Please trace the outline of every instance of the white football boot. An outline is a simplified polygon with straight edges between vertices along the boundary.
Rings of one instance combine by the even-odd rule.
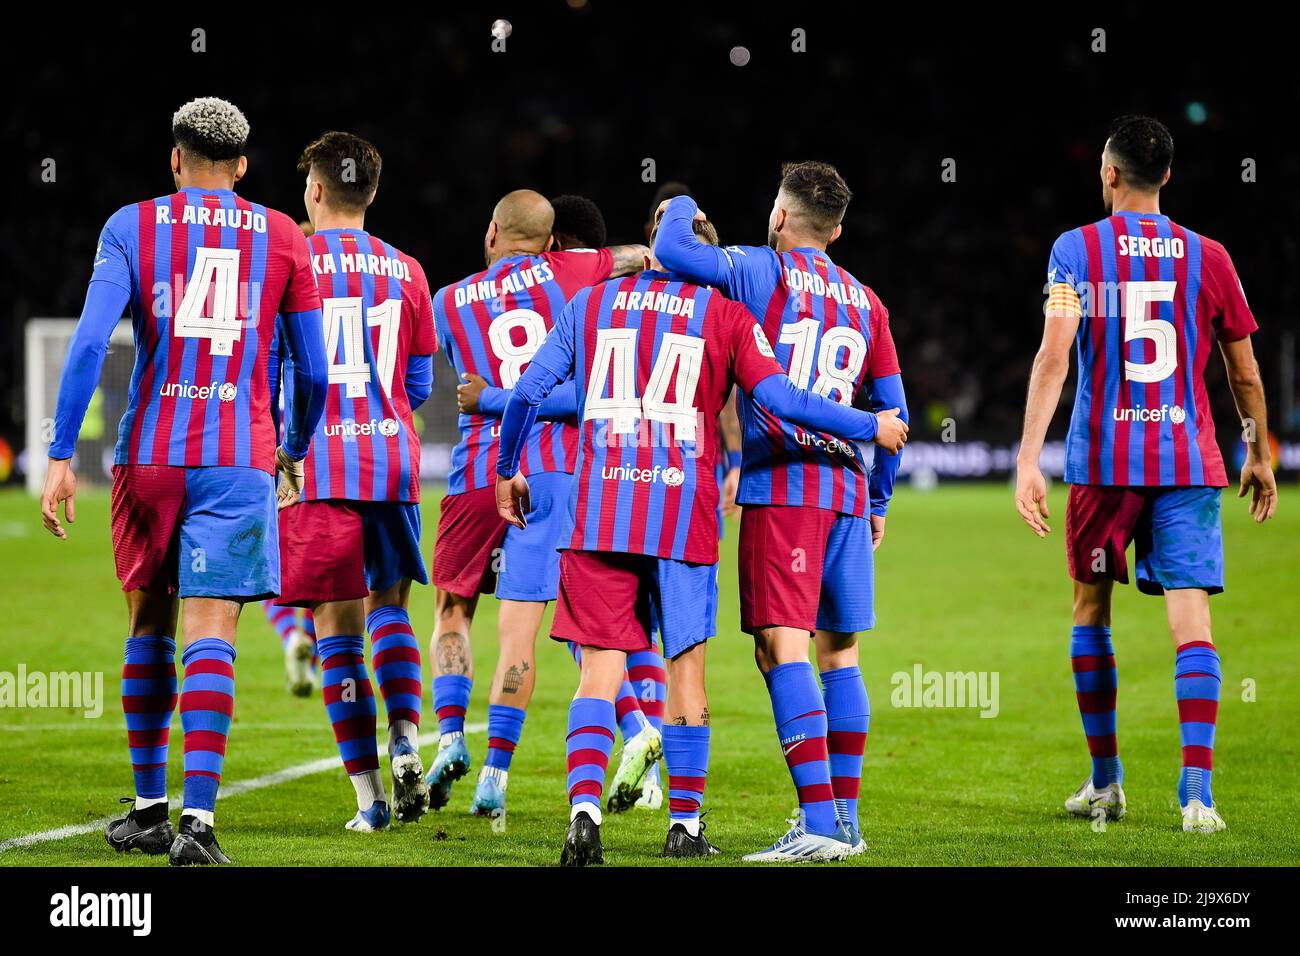
[[[1192,799],[1182,809],[1182,828],[1184,832],[1212,833],[1224,830],[1227,826],[1215,807],[1203,804],[1200,800]]]
[[[284,646],[284,661],[287,687],[294,696],[307,697],[311,695],[315,685],[312,672],[311,662],[315,652],[315,644],[299,629],[295,628]]]
[[[800,824],[794,824],[789,831],[768,848],[757,852],[745,855],[742,859],[747,862],[803,862],[836,861],[845,859],[853,849],[846,827],[841,826],[835,835],[825,836],[807,832]]]
[[[662,756],[662,735],[651,725],[646,723],[643,728],[630,739],[625,741],[618,769],[612,781],[606,807],[609,812],[618,813],[632,808],[643,795],[643,782],[646,775]]]
[[[1092,818],[1103,812],[1107,820],[1116,821],[1122,819],[1126,813],[1126,798],[1119,783],[1112,783],[1101,789],[1094,788],[1090,777],[1080,787],[1075,793],[1064,802],[1065,809],[1073,815]]]

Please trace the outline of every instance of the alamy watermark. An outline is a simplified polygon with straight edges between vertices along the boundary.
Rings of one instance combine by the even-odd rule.
[[[103,672],[54,672],[28,671],[25,664],[20,663],[15,671],[0,671],[0,709],[44,708],[49,709],[81,709],[86,718],[95,719],[103,715]]]

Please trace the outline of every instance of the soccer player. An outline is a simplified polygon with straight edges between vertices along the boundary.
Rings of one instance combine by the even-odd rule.
[[[1169,181],[1174,141],[1164,125],[1148,116],[1124,116],[1113,122],[1101,158],[1102,198],[1108,217],[1060,235],[1049,258],[1044,333],[1030,379],[1014,500],[1021,517],[1040,538],[1049,533],[1046,483],[1038,465],[1041,449],[1069,369],[1072,342],[1079,360],[1076,398],[1066,441],[1065,481],[1070,485],[1065,521],[1068,567],[1074,582],[1071,660],[1078,703],[1092,761],[1091,774],[1064,805],[1071,814],[1119,819],[1127,812],[1116,732],[1117,673],[1110,628],[1112,585],[1129,581],[1125,549],[1134,542],[1138,590],[1165,597],[1168,625],[1175,650],[1174,681],[1182,743],[1182,769],[1177,787],[1184,831],[1213,832],[1226,827],[1211,793],[1212,762],[1221,672],[1210,624],[1209,596],[1224,590],[1219,491],[1227,482],[1203,376],[1213,342],[1220,347],[1248,450],[1239,481],[1239,496],[1251,495],[1249,511],[1259,523],[1274,515],[1278,496],[1268,448],[1265,397],[1250,337],[1257,328],[1233,264],[1223,245],[1173,222],[1160,212],[1160,189]]]
[[[136,791],[129,814],[108,824],[105,837],[115,850],[163,854],[175,865],[229,863],[215,838],[213,813],[232,718],[236,627],[243,603],[270,597],[281,590],[274,475],[278,465],[285,489],[293,488],[325,401],[326,385],[320,302],[304,237],[292,218],[236,195],[233,188],[246,172],[247,119],[233,104],[216,98],[197,98],[173,115],[171,165],[177,192],[120,208],[102,230],[82,315],[71,342],[60,385],[49,465],[41,503],[45,526],[59,538],[68,537],[56,513],[61,502],[68,522],[74,521],[76,485],[70,462],[89,399],[97,384],[111,333],[128,304],[133,320],[136,360],[115,454],[111,514],[116,572],[127,595],[128,625],[122,692]],[[171,829],[166,788],[169,732],[178,692],[174,657],[179,595],[183,601],[184,679],[178,690],[184,741],[184,790],[178,834]],[[269,378],[269,354],[276,325],[284,334],[295,382],[283,445],[277,450]]]
[[[442,500],[434,554],[433,579],[437,589],[435,629],[431,642],[434,705],[439,719],[440,747],[427,775],[431,807],[438,810],[448,802],[453,783],[468,771],[471,759],[462,734],[474,674],[469,633],[479,594],[494,592],[501,602],[498,619],[500,650],[489,693],[488,750],[470,812],[491,817],[504,811],[508,774],[536,679],[535,639],[547,603],[556,597],[559,570],[556,548],[576,452],[576,429],[562,420],[572,415],[575,405],[571,390],[560,390],[546,411],[551,419],[531,428],[522,467],[535,481],[527,530],[507,528],[498,518],[491,481],[497,461],[499,421],[482,413],[460,414],[461,440],[453,450],[448,495]],[[528,189],[508,193],[495,207],[483,242],[487,268],[439,290],[433,298],[438,340],[459,378],[476,375],[497,388],[511,388],[551,329],[555,317],[573,295],[593,283],[640,268],[646,249],[638,244],[552,253],[553,210],[545,197]]]
[[[742,504],[739,567],[742,628],[754,637],[756,661],[768,688],[781,747],[798,795],[800,820],[768,849],[745,856],[754,862],[838,859],[866,851],[858,820],[858,795],[870,710],[859,663],[858,632],[874,627],[873,551],[880,545],[900,457],[877,451],[869,464],[859,448],[785,420],[776,410],[742,395],[739,400],[744,442],[738,501]],[[714,286],[747,306],[760,322],[791,382],[847,405],[865,401],[874,410],[909,419],[886,309],[874,292],[832,261],[826,247],[839,237],[851,193],[834,166],[818,162],[786,164],[769,220],[769,247],[732,246],[722,250],[694,240],[690,224],[699,211],[691,197],[674,198],[666,204],[655,253],[668,269]],[[808,660],[808,637],[812,636],[822,688]]]
[[[301,615],[301,622],[294,608],[277,606],[273,600],[262,601],[263,610],[281,642],[286,674],[286,686],[294,696],[307,697],[319,686],[319,676],[316,670],[316,636],[311,611],[304,610]]]
[[[662,750],[663,707],[666,696],[666,674],[664,662],[657,646],[653,642],[649,649],[629,656],[628,673],[616,699],[619,728],[624,741],[618,767],[610,786],[606,809],[612,812],[622,812],[634,806],[653,811],[662,807],[663,797],[657,756]],[[553,249],[560,251],[598,249],[608,241],[605,220],[598,206],[588,198],[575,195],[560,195],[550,200],[554,216],[552,228]],[[462,414],[483,414],[499,419],[509,397],[509,390],[489,386],[482,376],[470,373],[458,387],[458,405]],[[580,661],[581,651],[577,644],[569,644],[576,663]],[[573,407],[562,408],[563,417],[572,417]]]
[[[668,767],[671,823],[663,854],[674,858],[715,855],[698,815],[707,777],[710,728],[704,677],[705,641],[716,632],[718,542],[714,466],[720,449],[716,420],[734,383],[789,420],[842,436],[834,440],[877,441],[898,450],[907,428],[895,415],[863,412],[794,386],[777,364],[763,331],[746,309],[715,290],[687,282],[648,258],[644,272],[579,292],[557,319],[555,328],[515,386],[502,421],[496,495],[499,512],[515,529],[528,526],[530,486],[519,465],[536,410],[558,384],[574,376],[580,425],[578,458],[569,509],[574,525],[561,559],[560,591],[551,637],[582,645],[581,679],[570,709],[567,740],[570,825],[561,856],[563,866],[604,862],[600,834],[602,789],[615,726],[615,700],[631,654],[649,647],[651,615],[657,620],[668,665],[668,717],[663,733]],[[690,227],[707,242],[717,242],[712,226],[701,219]]]
[[[366,212],[376,195],[383,160],[374,146],[356,135],[335,131],[326,133],[304,149],[297,169],[306,177],[304,203],[314,231],[308,242],[323,308],[329,389],[326,406],[305,461],[302,500],[279,511],[284,583],[277,604],[310,607],[315,621],[325,704],[342,758],[356,794],[357,812],[345,828],[362,833],[387,830],[392,816],[413,823],[427,811],[428,794],[417,739],[422,708],[421,659],[407,609],[412,582],[429,583],[420,548],[419,473],[420,445],[411,414],[430,395],[436,346],[431,296],[421,264],[364,229]],[[380,775],[376,743],[376,704],[365,662],[364,631],[370,633],[373,666],[387,714],[392,800],[387,801]]]

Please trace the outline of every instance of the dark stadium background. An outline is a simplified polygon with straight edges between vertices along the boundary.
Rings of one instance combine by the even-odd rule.
[[[837,164],[856,194],[834,257],[876,290],[890,307],[912,409],[914,440],[938,440],[940,420],[954,418],[959,441],[1014,442],[1027,374],[1039,337],[1045,262],[1058,232],[1099,217],[1098,155],[1109,118],[1123,112],[1151,112],[1170,124],[1178,148],[1163,211],[1228,245],[1262,328],[1257,341],[1277,434],[1300,434],[1294,380],[1300,163],[1292,128],[1300,91],[1285,30],[1220,12],[1207,21],[1190,8],[1120,5],[1089,16],[1060,16],[1056,6],[950,12],[925,4],[880,20],[865,6],[581,3],[532,3],[262,7],[206,12],[121,12],[108,19],[55,17],[9,36],[10,81],[2,117],[6,165],[0,298],[7,313],[0,356],[0,437],[22,447],[22,326],[29,317],[78,315],[99,227],[118,206],[172,189],[167,163],[170,113],[193,95],[219,95],[241,105],[253,127],[243,194],[301,217],[301,181],[294,168],[301,147],[324,129],[346,129],[371,138],[385,157],[381,188],[366,225],[421,260],[434,287],[481,267],[481,238],[495,199],[512,187],[588,195],[604,209],[613,242],[641,240],[653,195],[663,181],[687,181],[727,242],[762,243],[781,160],[818,157]],[[500,16],[514,26],[503,53],[492,52],[491,23]],[[425,415],[450,428],[447,392],[440,390]],[[40,181],[44,158],[57,160],[57,182]],[[1210,391],[1227,401],[1216,355]],[[195,27],[206,30],[206,53],[190,51]],[[807,53],[791,52],[795,28],[806,30]],[[956,159],[956,183],[941,180],[943,159]],[[1089,50],[1097,27],[1106,29],[1106,53]],[[1258,182],[1242,182],[1242,161],[1256,161]],[[752,55],[743,68],[728,61],[736,45]],[[641,178],[646,158],[655,160],[657,183]],[[440,387],[449,390],[452,376],[439,364]],[[1052,435],[1063,436],[1067,415],[1059,414]]]

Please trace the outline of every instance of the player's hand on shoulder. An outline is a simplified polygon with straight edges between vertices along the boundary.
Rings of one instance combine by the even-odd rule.
[[[58,505],[63,502],[65,518],[69,524],[75,523],[75,509],[76,479],[68,459],[49,459],[44,486],[41,497],[41,512],[44,526],[56,537],[66,539],[68,535],[58,519]]]
[[[300,497],[304,482],[304,469],[303,462],[290,457],[282,446],[277,448],[276,455],[277,468],[280,474],[280,480],[277,492],[277,509],[282,509],[296,503]]]
[[[1047,500],[1047,486],[1046,481],[1039,468],[1035,465],[1020,464],[1017,469],[1015,500],[1017,510],[1022,518],[1032,531],[1042,539],[1051,530],[1045,519],[1050,516]]]
[[[1274,516],[1277,507],[1278,495],[1275,477],[1269,461],[1253,461],[1248,458],[1241,471],[1238,498],[1244,497],[1250,492],[1249,512],[1258,524]]]
[[[480,396],[488,384],[485,378],[474,373],[465,372],[461,376],[463,380],[457,387],[457,400],[459,411],[466,414],[474,414],[480,411]]]
[[[501,518],[509,524],[522,530],[526,527],[526,513],[531,510],[529,485],[523,473],[517,472],[513,477],[507,478],[497,475],[495,488],[498,512]]]
[[[898,454],[904,447],[909,429],[908,424],[899,417],[900,408],[893,408],[877,412],[877,431],[873,442],[892,454]]]

